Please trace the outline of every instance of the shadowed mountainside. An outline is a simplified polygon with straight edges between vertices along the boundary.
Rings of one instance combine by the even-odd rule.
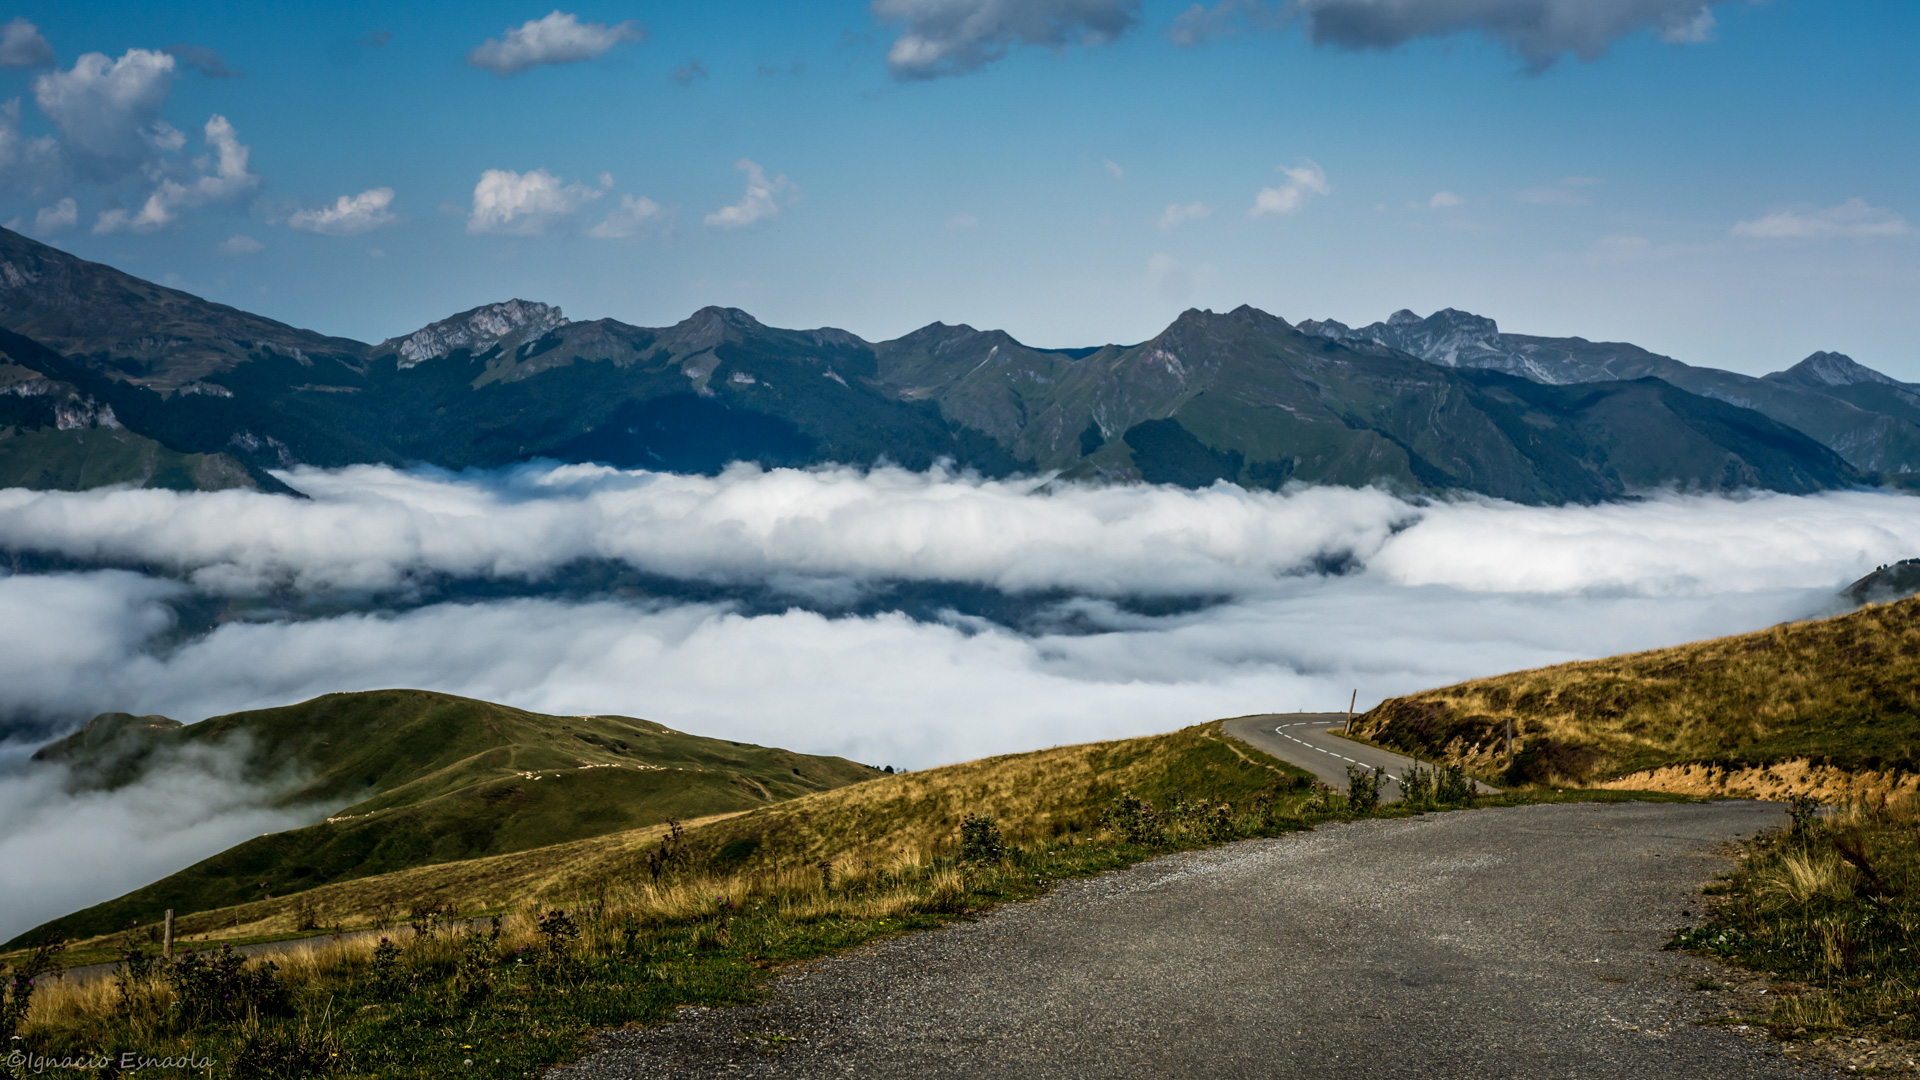
[[[107,482],[210,486],[244,482],[280,490],[271,468],[375,462],[487,468],[538,458],[709,474],[736,460],[767,466],[888,463],[921,470],[943,459],[990,476],[1056,470],[1067,478],[1276,488],[1289,481],[1384,486],[1410,493],[1467,490],[1527,503],[1595,502],[1645,489],[1814,491],[1866,483],[1872,470],[1909,467],[1908,428],[1920,461],[1920,426],[1835,395],[1879,395],[1886,411],[1908,408],[1903,387],[1829,362],[1775,380],[1743,379],[1742,398],[1678,361],[1583,363],[1574,378],[1540,360],[1495,363],[1490,350],[1518,348],[1483,319],[1461,331],[1480,351],[1435,333],[1348,331],[1337,324],[1292,324],[1248,306],[1224,313],[1189,310],[1147,343],[1064,350],[1031,349],[1004,333],[936,323],[890,342],[870,343],[844,331],[769,328],[738,309],[706,307],[670,328],[569,320],[554,306],[521,300],[485,305],[373,346],[310,333],[162,288],[0,229],[0,350],[21,384],[61,386],[70,422],[49,424],[43,407],[0,417],[16,447],[7,474],[44,486],[81,487]],[[90,432],[113,425],[179,458],[35,471],[35,458],[76,458]],[[1768,405],[1773,400],[1813,401],[1847,419],[1830,423]]]

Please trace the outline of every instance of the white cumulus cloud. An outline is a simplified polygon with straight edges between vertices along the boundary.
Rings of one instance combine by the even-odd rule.
[[[1016,44],[1038,46],[1058,50],[1073,44],[1096,46],[1112,42],[1138,22],[1139,0],[872,0],[870,11],[880,22],[905,24],[887,52],[887,67],[895,79],[914,80],[969,73],[1004,57]]]
[[[35,215],[33,230],[37,235],[47,236],[75,226],[78,220],[78,209],[77,200],[67,196],[50,205],[40,208]]]
[[[556,223],[570,219],[589,203],[602,196],[602,189],[576,183],[570,184],[542,167],[523,173],[506,170],[485,170],[475,187],[467,227],[469,234],[541,235]]]
[[[1276,215],[1290,215],[1299,211],[1311,196],[1329,194],[1332,189],[1323,169],[1310,159],[1295,168],[1277,167],[1286,178],[1280,185],[1261,188],[1248,215],[1255,218]]]
[[[399,220],[390,210],[395,194],[392,188],[378,187],[353,196],[340,196],[333,205],[295,211],[287,218],[287,225],[296,230],[320,234],[341,236],[362,234],[393,223]]]
[[[64,153],[83,174],[103,182],[113,182],[135,171],[158,151],[177,149],[183,140],[179,132],[159,119],[177,73],[176,58],[158,50],[130,49],[116,61],[99,52],[81,55],[70,70],[37,75],[32,84],[36,103],[60,134]]]
[[[797,193],[797,189],[784,174],[769,178],[763,167],[749,159],[741,158],[734,165],[747,176],[746,192],[738,202],[723,207],[703,218],[706,225],[729,229],[740,227],[777,216],[784,202],[790,201]]]
[[[257,188],[260,178],[248,171],[250,149],[240,142],[233,126],[225,117],[216,114],[209,119],[203,129],[203,136],[210,153],[192,163],[196,174],[185,182],[164,178],[138,211],[133,213],[118,209],[102,212],[92,231],[101,234],[125,230],[139,232],[150,231],[176,224],[181,210],[235,199]]]
[[[1731,230],[1734,236],[1761,239],[1822,239],[1839,238],[1864,239],[1907,236],[1914,230],[1902,215],[1889,209],[1872,206],[1856,196],[1837,206],[1820,209],[1783,209],[1755,219],[1737,222]]]
[[[538,65],[558,65],[598,59],[620,43],[641,41],[647,35],[640,23],[631,20],[613,24],[581,23],[576,15],[555,10],[548,15],[506,31],[500,39],[489,39],[469,51],[467,63],[505,76],[517,73]]]

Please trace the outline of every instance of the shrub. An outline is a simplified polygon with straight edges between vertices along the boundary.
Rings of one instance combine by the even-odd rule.
[[[1437,775],[1434,769],[1415,763],[1403,771],[1400,781],[1403,802],[1410,808],[1418,808],[1430,806],[1437,802]]]
[[[1357,815],[1370,814],[1378,808],[1380,797],[1385,781],[1385,771],[1350,764],[1347,768],[1349,781],[1348,800],[1353,813]]]
[[[1156,846],[1163,841],[1166,822],[1164,814],[1156,808],[1150,800],[1127,793],[1118,797],[1101,816],[1101,824],[1123,835],[1128,843],[1144,846]]]
[[[372,953],[369,974],[370,981],[376,993],[384,997],[398,996],[405,987],[406,979],[401,964],[401,949],[387,937],[382,937]]]
[[[1789,797],[1789,811],[1791,823],[1791,836],[1796,839],[1804,839],[1809,833],[1823,802],[1814,794],[1796,794]]]
[[[1006,856],[1007,847],[997,821],[990,816],[970,812],[963,820],[960,827],[961,848],[960,856],[963,861],[993,864],[1001,861]]]
[[[1473,806],[1477,799],[1476,783],[1466,774],[1464,767],[1457,764],[1448,764],[1440,770],[1435,781],[1435,800],[1438,804]]]
[[[292,996],[273,961],[262,961],[249,969],[245,957],[232,949],[231,945],[223,945],[218,953],[206,954],[188,950],[183,957],[166,967],[164,974],[174,992],[174,1005],[186,1027],[205,1022],[223,1022],[241,1019],[251,1011],[261,1016],[279,1016],[291,1013]]]
[[[14,1037],[30,1006],[37,979],[57,967],[57,956],[65,948],[62,940],[56,935],[45,939],[33,949],[25,959],[13,965],[10,975],[4,984],[0,984],[0,1039],[10,1040]]]

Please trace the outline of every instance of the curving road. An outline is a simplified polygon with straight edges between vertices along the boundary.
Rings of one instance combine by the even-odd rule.
[[[1580,804],[1520,806],[1323,825],[1312,832],[1165,857],[1089,880],[1064,882],[1039,900],[786,970],[761,1003],[730,1009],[684,1009],[677,1024],[604,1032],[581,1062],[547,1072],[547,1080],[1333,1080],[1770,1080],[1819,1075],[1736,1018],[1766,1014],[1765,982],[1662,947],[1676,926],[1699,920],[1701,886],[1730,865],[1726,842],[1784,821],[1781,808],[1747,801],[1706,804]]]
[[[1275,757],[1304,768],[1336,790],[1344,792],[1348,785],[1347,766],[1357,764],[1385,771],[1391,781],[1383,791],[1383,797],[1390,800],[1400,798],[1399,776],[1414,761],[1409,757],[1336,735],[1328,730],[1345,724],[1345,713],[1294,713],[1290,714],[1262,714],[1230,719],[1222,723],[1226,733]],[[1476,782],[1482,793],[1495,793],[1498,789]]]

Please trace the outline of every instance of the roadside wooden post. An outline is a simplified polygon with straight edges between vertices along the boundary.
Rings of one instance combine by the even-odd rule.
[[[1342,732],[1350,735],[1355,703],[1357,703],[1357,687],[1352,693],[1345,726]]]
[[[1513,749],[1512,750],[1513,735],[1513,722],[1511,717],[1506,719],[1505,730],[1505,748],[1506,756],[1511,760]]]
[[[167,909],[165,914],[163,936],[163,958],[170,961],[172,957],[172,951],[174,932],[174,909]]]

